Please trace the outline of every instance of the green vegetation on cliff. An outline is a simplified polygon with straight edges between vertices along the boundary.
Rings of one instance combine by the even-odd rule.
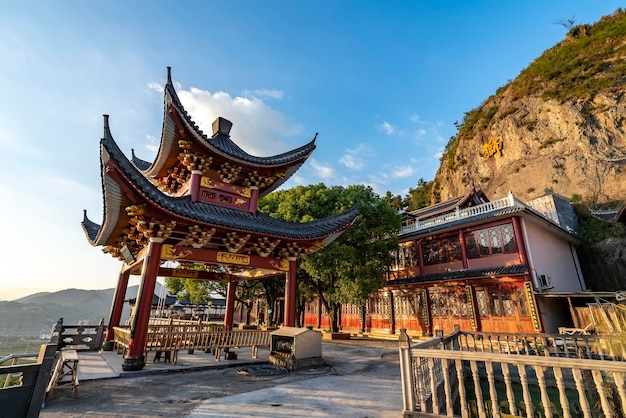
[[[455,123],[458,130],[457,135],[451,138],[444,150],[441,159],[442,166],[452,171],[464,164],[463,160],[456,157],[457,149],[461,141],[470,140],[490,125],[496,115],[498,121],[516,110],[515,106],[499,109],[504,93],[510,94],[513,100],[534,95],[563,102],[574,99],[587,100],[600,93],[622,92],[626,75],[626,10],[618,9],[614,14],[604,17],[594,24],[581,24],[574,26],[572,21],[565,39],[546,51],[519,74],[517,78],[497,90],[495,95],[489,97],[479,106],[465,113],[462,122]],[[584,108],[587,117],[601,110],[589,105]]]
[[[532,95],[541,95],[547,99],[555,99],[562,102],[571,99],[588,99],[601,92],[609,92],[623,89],[624,81],[626,77],[626,61],[624,57],[626,50],[626,11],[619,9],[612,15],[604,17],[593,25],[583,24],[572,27],[564,40],[547,50],[517,77],[509,86],[517,98]]]

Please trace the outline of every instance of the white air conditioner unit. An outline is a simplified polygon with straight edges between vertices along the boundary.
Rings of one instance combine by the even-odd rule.
[[[538,277],[539,287],[542,289],[549,289],[553,287],[551,282],[551,278],[549,275],[541,274]]]

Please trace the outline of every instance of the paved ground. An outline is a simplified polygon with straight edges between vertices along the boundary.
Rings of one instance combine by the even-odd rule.
[[[249,416],[274,417],[401,417],[402,405],[397,341],[347,340],[343,341],[323,342],[322,349],[325,366],[317,368],[288,372],[267,365],[268,350],[260,350],[258,360],[250,358],[250,348],[235,350],[239,356],[237,361],[216,361],[212,355],[203,353],[181,354],[177,365],[151,362],[153,357],[141,372],[121,372],[121,356],[114,353],[81,353],[79,364],[79,376],[81,380],[78,397],[73,399],[69,390],[55,391],[40,416],[44,418],[79,417],[135,417],[184,416],[195,417],[232,417]]]

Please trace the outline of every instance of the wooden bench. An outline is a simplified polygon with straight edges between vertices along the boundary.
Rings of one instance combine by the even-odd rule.
[[[252,351],[252,358],[258,358],[258,347],[269,347],[270,345],[271,334],[269,331],[255,330],[233,330],[229,331],[223,331],[215,333],[215,339],[213,343],[213,348],[215,348],[216,356],[216,360],[220,361],[221,350],[232,347],[238,348],[247,347],[251,347]]]
[[[155,352],[154,362],[159,361],[162,355],[176,365],[180,350],[198,350],[207,351],[215,348],[216,359],[220,360],[222,350],[232,347],[238,348],[251,347],[253,359],[258,357],[258,347],[270,347],[270,331],[256,330],[216,330],[212,327],[179,325],[164,325],[162,326],[151,326],[148,333],[144,353],[146,360],[149,352]],[[120,353],[124,353],[128,348],[130,340],[130,329],[115,327],[114,332],[115,345]]]
[[[51,397],[54,390],[57,389],[67,388],[72,389],[72,397],[77,398],[79,382],[78,375],[78,363],[79,359],[76,350],[64,350],[66,351],[61,351],[46,390],[46,396],[47,398]]]

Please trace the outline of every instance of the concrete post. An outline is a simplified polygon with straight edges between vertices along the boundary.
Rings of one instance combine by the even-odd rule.
[[[407,334],[405,328],[401,328],[399,338],[399,354],[401,374],[403,405],[403,414],[415,412],[414,382],[411,361],[410,346],[410,338]]]

